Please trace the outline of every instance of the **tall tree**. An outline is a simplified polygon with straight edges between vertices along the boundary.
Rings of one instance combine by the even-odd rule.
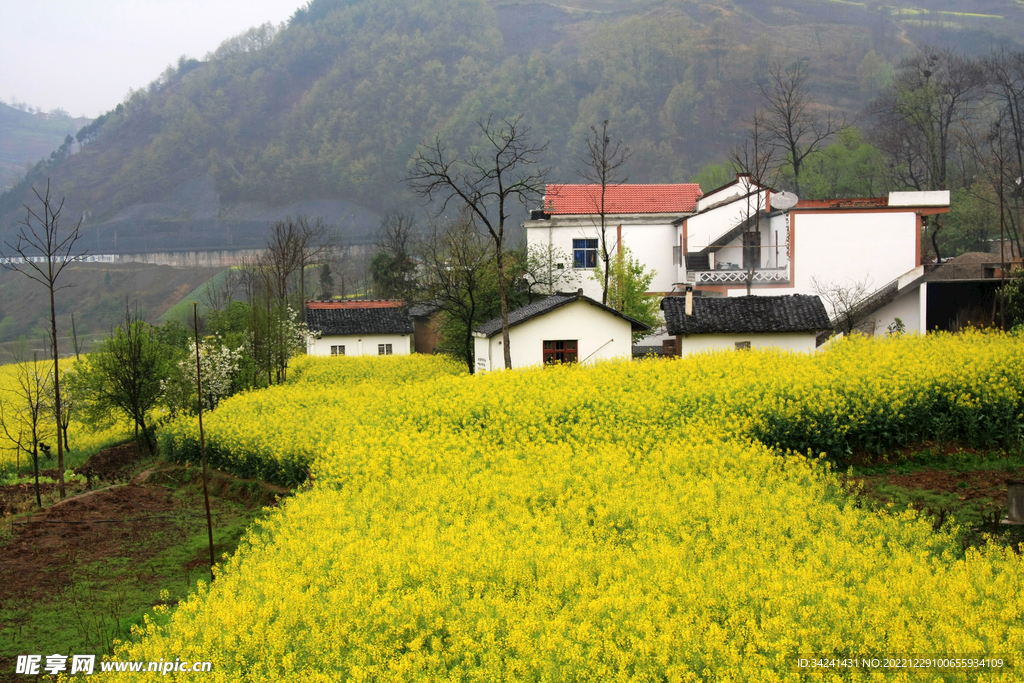
[[[872,134],[877,145],[887,157],[894,185],[920,190],[944,190],[949,188],[949,171],[951,158],[959,153],[963,133],[976,114],[976,106],[983,93],[985,75],[980,65],[972,59],[948,50],[924,46],[916,54],[900,62],[895,82],[867,108],[873,120]],[[931,242],[937,260],[942,258],[937,239],[942,223],[929,221]]]
[[[504,359],[506,370],[512,368],[508,326],[508,275],[506,271],[506,225],[516,200],[526,209],[542,192],[547,169],[540,165],[548,144],[538,145],[530,140],[530,128],[518,116],[494,121],[491,117],[478,122],[481,136],[480,145],[471,150],[467,158],[462,159],[437,136],[429,146],[421,144],[412,158],[412,171],[406,179],[417,194],[429,200],[441,199],[438,215],[442,215],[452,201],[462,205],[477,224],[484,227],[492,242],[500,294]]]
[[[795,61],[786,66],[776,59],[769,66],[767,83],[758,83],[764,110],[763,125],[768,141],[783,150],[788,157],[793,171],[794,190],[800,195],[800,176],[804,160],[821,147],[829,139],[846,126],[846,121],[834,112],[819,113],[807,90],[809,63],[803,60]]]
[[[377,240],[377,252],[371,260],[371,275],[377,296],[387,299],[409,300],[414,287],[415,263],[412,257],[412,250],[416,235],[415,217],[408,213],[391,213],[383,218]]]
[[[767,191],[778,168],[778,163],[775,153],[777,148],[766,140],[767,116],[764,110],[756,110],[747,122],[748,128],[747,138],[742,145],[734,148],[731,153],[731,162],[738,173],[745,175],[748,183],[745,194],[741,220],[745,226],[742,235],[743,252],[742,261],[746,274],[747,296],[751,294],[753,284],[757,271],[760,267],[762,239],[760,225],[761,215],[767,208]]]
[[[2,264],[5,268],[19,272],[48,289],[50,308],[50,345],[53,363],[53,387],[55,420],[58,425],[63,423],[56,313],[56,292],[71,286],[67,284],[57,285],[58,279],[67,265],[85,256],[86,250],[76,250],[76,243],[80,237],[81,220],[66,234],[61,234],[61,213],[64,203],[63,198],[58,205],[50,199],[50,184],[48,179],[45,193],[41,194],[33,187],[33,191],[40,204],[40,211],[25,205],[26,217],[14,244],[6,243],[7,247],[20,256],[19,260],[3,259]],[[65,471],[63,442],[58,438],[59,495],[62,499],[66,496],[64,479]],[[41,257],[40,261],[32,260]]]
[[[628,148],[619,141],[612,142],[608,134],[609,121],[605,119],[599,131],[596,126],[591,126],[591,133],[586,140],[587,148],[582,167],[577,170],[578,174],[590,183],[600,186],[600,194],[594,197],[594,208],[599,217],[599,238],[600,242],[603,278],[602,285],[602,304],[608,304],[608,298],[611,252],[609,248],[606,203],[607,187],[627,183],[629,179],[621,171],[633,152]],[[616,244],[614,248],[618,249],[621,245]]]
[[[919,190],[944,190],[949,188],[949,161],[956,152],[959,139],[957,134],[975,115],[975,106],[983,93],[985,75],[980,65],[972,59],[948,50],[925,46],[914,55],[900,62],[895,82],[868,107],[873,120],[872,132],[878,146],[889,159],[891,172],[899,185]]]
[[[999,138],[997,146],[989,145],[989,152],[986,156],[991,160],[993,151],[1002,164],[985,164],[989,167],[1000,166],[1002,171],[998,180],[1010,209],[1005,215],[1006,227],[1017,256],[1022,254],[1024,227],[1020,219],[1024,213],[1024,182],[1019,182],[1024,176],[1024,52],[1010,50],[1003,47],[992,52],[983,62],[989,96],[993,99],[997,107],[996,118],[1000,123],[998,131]]]
[[[475,371],[473,326],[492,318],[496,303],[497,285],[492,249],[487,238],[481,235],[468,215],[461,215],[458,219],[435,223],[420,240],[416,250],[422,261],[423,270],[418,297],[438,307],[444,318],[441,331],[444,344],[464,359],[471,374]]]

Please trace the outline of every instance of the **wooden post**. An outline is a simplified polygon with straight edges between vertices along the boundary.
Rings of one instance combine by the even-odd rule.
[[[196,355],[197,381],[198,413],[203,473],[203,488],[208,531],[210,563],[211,586],[214,580],[213,568],[215,563],[211,513],[208,492],[208,483],[207,462],[203,422],[202,390],[198,330],[198,323],[197,302],[193,302],[194,310],[194,328]]]
[[[1024,524],[1024,480],[1007,479],[1008,505],[1008,516],[1007,521],[1011,523]]]

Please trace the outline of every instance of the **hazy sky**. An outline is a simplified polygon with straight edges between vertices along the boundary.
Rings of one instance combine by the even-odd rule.
[[[75,115],[94,117],[116,106],[131,88],[142,88],[157,78],[166,67],[184,54],[200,59],[226,39],[267,21],[277,24],[288,19],[306,0],[0,0],[0,99],[9,104],[13,98],[47,111],[60,107]]]

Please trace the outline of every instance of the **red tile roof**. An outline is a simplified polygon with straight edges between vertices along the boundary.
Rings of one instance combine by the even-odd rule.
[[[306,309],[368,309],[391,308],[399,308],[404,304],[400,301],[386,300],[350,300],[346,301],[306,301]]]
[[[695,211],[697,198],[702,194],[697,183],[679,184],[630,184],[606,186],[605,211],[612,214],[645,213],[683,213]],[[550,214],[591,214],[599,212],[601,185],[548,184],[543,209]]]

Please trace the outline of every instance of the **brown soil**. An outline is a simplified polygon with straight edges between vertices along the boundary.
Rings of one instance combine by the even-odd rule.
[[[85,463],[75,471],[90,478],[96,477],[108,481],[114,481],[122,476],[125,472],[136,464],[141,458],[141,453],[135,443],[129,443],[102,450],[88,459]]]
[[[908,474],[885,474],[854,478],[865,482],[866,488],[876,484],[891,484],[905,488],[957,494],[961,500],[993,499],[998,500],[1006,498],[1006,478],[1018,478],[1022,475],[1000,471],[955,472],[934,470],[924,470]]]
[[[72,471],[86,475],[89,479],[88,485],[66,485],[66,491],[70,497],[84,489],[89,489],[124,478],[127,474],[140,460],[141,456],[135,444],[129,443],[105,449],[92,456],[81,466]],[[34,481],[29,483],[7,486],[0,486],[0,516],[19,513],[34,505],[35,493]],[[40,483],[40,494],[44,496],[57,489],[57,484]],[[58,470],[54,468],[40,470],[39,476],[58,479]]]
[[[132,560],[143,560],[159,550],[140,542],[160,531],[174,527],[169,518],[175,507],[169,491],[161,487],[153,488],[129,484],[88,493],[43,510],[28,519],[14,523],[14,537],[2,547],[3,558],[0,564],[0,602],[51,597],[70,581],[69,569],[77,562],[90,562],[107,557],[123,555],[125,546],[136,548]]]

